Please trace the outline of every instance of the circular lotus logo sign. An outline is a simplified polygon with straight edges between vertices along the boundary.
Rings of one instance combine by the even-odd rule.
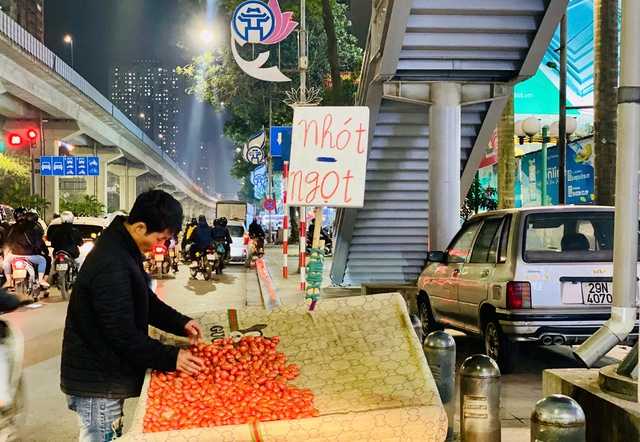
[[[234,58],[240,67],[251,76],[266,81],[278,82],[291,81],[275,66],[267,68],[262,67],[269,57],[271,52],[261,52],[255,60],[245,60],[238,53],[236,44],[242,47],[247,43],[256,43],[266,45],[278,43],[287,37],[299,23],[292,21],[292,12],[282,13],[277,0],[270,0],[268,4],[255,0],[248,0],[238,6],[234,12],[231,24],[232,50]]]

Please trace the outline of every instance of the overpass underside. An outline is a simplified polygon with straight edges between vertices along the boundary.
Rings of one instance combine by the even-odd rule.
[[[367,169],[364,206],[359,209],[340,209],[336,218],[336,246],[331,272],[332,284],[353,285],[376,281],[411,281],[418,276],[426,261],[427,249],[443,249],[459,227],[459,210],[514,85],[534,75],[565,10],[569,0],[454,0],[450,1],[424,0],[401,1],[381,0],[374,3],[357,104],[367,106],[371,109],[369,155]]]

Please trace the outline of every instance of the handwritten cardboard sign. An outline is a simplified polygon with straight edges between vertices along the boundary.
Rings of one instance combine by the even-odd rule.
[[[294,206],[363,207],[369,132],[369,107],[297,107],[294,112],[291,154],[287,192],[287,203]]]

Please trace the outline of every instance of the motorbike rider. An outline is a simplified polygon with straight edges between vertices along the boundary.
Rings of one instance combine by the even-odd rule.
[[[40,286],[45,289],[50,286],[46,281],[45,272],[47,264],[44,254],[48,254],[47,248],[42,238],[43,234],[42,230],[37,221],[39,216],[32,212],[28,212],[23,208],[17,208],[14,212],[14,218],[16,210],[19,214],[17,224],[12,227],[6,242],[6,246],[8,251],[3,263],[3,267],[7,281],[4,286],[12,286],[11,269],[11,264],[14,258],[21,257],[26,259],[38,266],[38,274]],[[24,215],[21,214],[24,209]]]
[[[312,218],[311,223],[307,232],[307,242],[311,243],[313,242],[313,238],[315,227],[315,218]],[[325,243],[329,243],[330,239],[325,230],[321,227],[320,235],[320,239],[326,242]]]
[[[186,226],[185,231],[182,237],[181,244],[181,248],[183,255],[186,260],[190,255],[190,244],[189,239],[193,231],[197,226],[197,222],[196,218],[192,218],[190,222]]]
[[[81,233],[73,226],[74,216],[72,212],[68,211],[65,211],[60,214],[61,221],[61,225],[54,233],[51,238],[51,243],[54,253],[62,250],[69,254],[74,259],[77,264],[78,271],[83,261],[80,255],[79,247],[84,243]]]
[[[249,226],[249,237],[253,239],[253,238],[257,238],[256,251],[259,255],[264,253],[264,243],[265,233],[262,227],[258,222],[258,218],[254,216],[252,223]]]
[[[189,239],[193,244],[190,249],[192,262],[189,268],[194,268],[198,266],[196,259],[196,255],[198,252],[203,253],[211,242],[213,238],[213,230],[207,223],[205,215],[200,215],[198,218],[197,228],[196,226],[189,237]]]
[[[227,227],[228,222],[225,216],[218,219],[218,223],[213,229],[212,237],[213,241],[218,241],[223,243],[225,250],[225,254],[224,261],[230,261],[230,245],[233,242],[231,238],[229,230]]]

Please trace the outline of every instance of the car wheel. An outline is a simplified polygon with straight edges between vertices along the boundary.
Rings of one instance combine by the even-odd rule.
[[[517,343],[509,341],[507,337],[502,330],[497,320],[494,317],[485,324],[484,337],[485,351],[486,355],[492,358],[498,365],[502,374],[506,374],[512,372],[517,363],[518,357],[518,351],[519,347]]]
[[[419,318],[422,324],[423,332],[423,336],[426,338],[427,335],[434,331],[442,330],[445,328],[438,324],[437,324],[433,315],[430,304],[425,294],[425,299],[419,300],[418,304],[419,314]]]

